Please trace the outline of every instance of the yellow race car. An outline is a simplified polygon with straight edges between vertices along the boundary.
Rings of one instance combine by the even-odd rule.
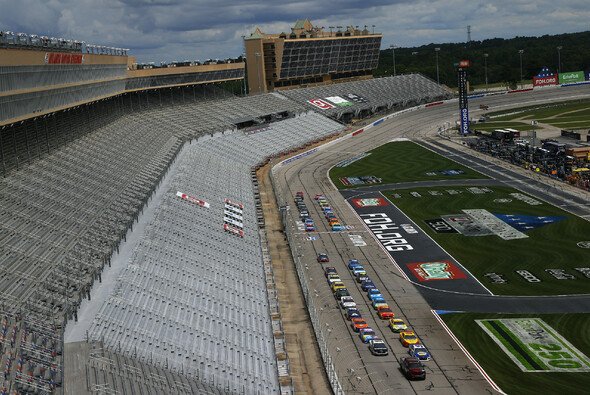
[[[409,345],[414,344],[419,344],[420,342],[419,338],[416,335],[413,331],[404,331],[400,332],[399,337],[401,344],[405,347],[409,347]]]

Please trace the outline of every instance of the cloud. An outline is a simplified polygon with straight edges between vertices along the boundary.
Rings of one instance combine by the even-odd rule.
[[[272,1],[182,0],[0,0],[0,29],[81,40],[95,44],[130,48],[140,61],[221,58],[237,56],[243,51],[241,36],[250,34],[257,25],[267,32],[275,33],[289,31],[296,19],[308,18],[320,26],[367,25],[384,34],[383,48],[393,43],[399,46],[411,46],[432,43],[466,41],[466,25],[472,25],[472,38],[478,40],[496,37],[508,38],[516,36],[552,34],[588,30],[590,13],[587,9],[587,0],[564,0],[557,2],[550,0],[489,0],[368,0],[364,1],[338,0],[283,2]]]

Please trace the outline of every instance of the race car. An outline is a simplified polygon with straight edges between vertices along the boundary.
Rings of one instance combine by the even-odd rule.
[[[415,344],[419,344],[420,342],[418,338],[414,332],[412,331],[404,331],[400,332],[399,337],[401,344],[405,347],[409,347],[409,345]]]
[[[372,338],[376,337],[376,333],[375,332],[372,328],[368,327],[367,328],[359,330],[359,336],[363,343],[368,343]]]
[[[367,292],[372,289],[375,289],[376,287],[374,283],[367,277],[365,277],[369,280],[361,281],[361,289],[366,292]],[[362,278],[362,275],[361,277],[357,277],[357,283],[359,280],[359,278]]]
[[[343,282],[338,274],[328,274],[327,276],[327,280],[330,285],[331,285],[336,282]]]
[[[334,296],[336,300],[340,300],[342,297],[346,296],[350,296],[350,295],[349,291],[345,288],[340,288],[342,289],[339,289],[334,292]]]
[[[356,306],[357,306],[352,297],[353,296],[342,296],[340,300],[340,305],[343,309],[352,308],[356,308]]]
[[[367,291],[367,295],[369,299],[369,300],[373,301],[376,298],[383,298],[383,296],[378,288],[372,288]]]
[[[362,284],[363,283],[366,281],[370,281],[370,278],[367,276],[359,276],[361,277],[356,277],[356,280],[357,282]]]
[[[360,311],[356,308],[348,308],[347,310],[346,308],[345,318],[346,316],[347,320],[350,320],[354,318],[362,318]]]
[[[347,265],[348,269],[352,270],[355,267],[359,266],[363,267],[362,266],[357,259],[350,259]]]
[[[400,358],[400,368],[407,379],[414,379],[425,380],[426,376],[426,372],[424,366],[419,359],[412,357]]]
[[[360,329],[363,329],[368,328],[368,324],[366,322],[363,318],[352,318],[351,321],[351,328],[352,328],[354,332],[359,332]]]
[[[375,310],[377,310],[381,307],[389,307],[389,306],[382,296],[381,298],[377,297],[379,298],[375,298],[372,302],[372,305]]]
[[[385,342],[381,339],[375,337],[369,341],[369,349],[372,354],[378,356],[383,356],[388,355],[388,348]]]
[[[345,230],[344,226],[340,225],[333,225],[331,229],[331,230],[336,232],[337,231],[343,231]]]
[[[381,307],[377,309],[377,313],[380,318],[384,320],[386,319],[390,319],[394,317],[394,314],[392,310],[388,307]]]
[[[343,282],[339,281],[337,281],[330,284],[332,291],[332,292],[336,292],[339,288],[340,289],[346,288],[346,287]]]
[[[367,274],[366,271],[363,266],[357,266],[351,270],[353,275],[356,277],[357,276],[364,276]]]
[[[329,258],[327,254],[323,253],[319,253],[317,257],[317,261],[320,263],[325,263],[329,262]]]
[[[305,227],[305,231],[307,232],[311,232],[315,231],[315,226],[312,224],[306,224]]]
[[[319,200],[320,199],[325,198],[323,194],[316,194],[314,197],[315,200]]]
[[[425,346],[421,344],[410,344],[408,350],[408,354],[409,352],[410,356],[415,357],[422,361],[428,361],[432,358],[429,352]]]
[[[399,318],[393,318],[389,320],[389,326],[393,332],[397,333],[400,332],[405,331],[407,330],[407,326],[403,320]]]
[[[333,274],[338,274],[336,268],[334,267],[325,267],[324,270],[325,276],[328,277],[328,275]]]

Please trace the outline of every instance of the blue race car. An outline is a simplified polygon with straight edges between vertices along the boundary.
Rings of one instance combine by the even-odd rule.
[[[431,359],[431,356],[429,352],[425,346],[421,344],[411,344],[410,346],[409,344],[408,352],[410,355],[419,359],[422,361],[427,361]]]

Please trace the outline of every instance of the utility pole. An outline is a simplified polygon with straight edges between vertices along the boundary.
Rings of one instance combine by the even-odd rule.
[[[390,47],[392,49],[393,67],[393,75],[396,76],[396,69],[395,52],[395,48],[398,48],[393,44],[391,44]]]
[[[439,50],[440,52],[440,47],[436,47],[435,49],[436,61],[436,69],[437,79],[437,83],[440,84],[439,68],[438,55]]]
[[[467,28],[467,41],[468,43],[471,42],[471,25],[468,25]]]
[[[558,73],[561,73],[561,65],[560,52],[563,47],[562,46],[558,46],[557,48],[558,54]]]
[[[487,65],[487,59],[489,55],[488,53],[484,53],[484,61],[485,79],[486,91],[488,91],[488,82]]]
[[[520,82],[522,86],[523,77],[522,64],[522,56],[525,50],[521,49],[517,52],[519,53],[520,61]]]

